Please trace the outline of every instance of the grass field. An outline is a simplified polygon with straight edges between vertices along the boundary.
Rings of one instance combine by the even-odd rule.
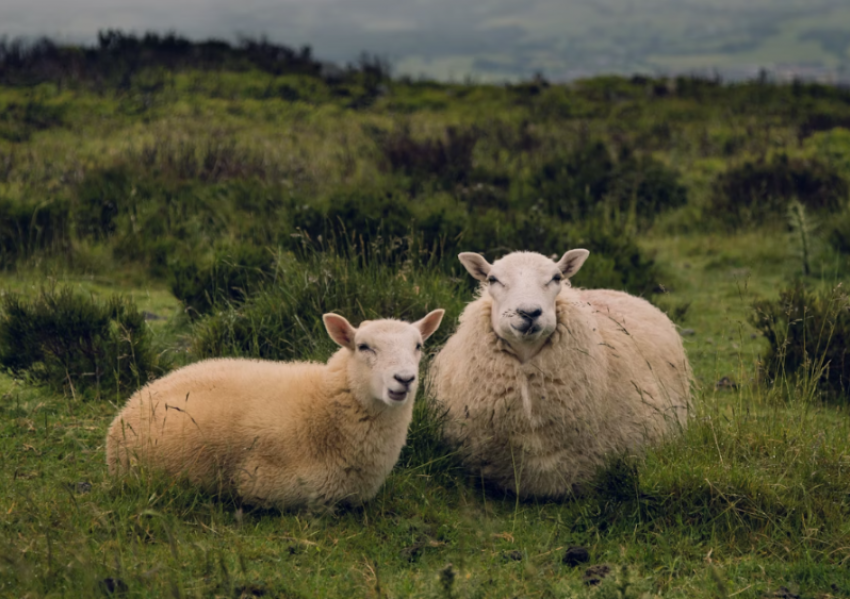
[[[60,380],[39,378],[42,367],[0,373],[0,597],[630,597],[850,597],[850,417],[847,391],[825,388],[810,371],[784,372],[771,385],[762,367],[770,345],[752,322],[754,300],[775,300],[796,280],[818,293],[846,281],[850,139],[847,93],[821,86],[720,85],[702,80],[591,79],[569,86],[494,86],[401,82],[352,70],[339,82],[314,73],[274,73],[243,65],[238,68],[147,67],[107,76],[23,84],[9,80],[1,88],[0,147],[0,313],[15,293],[28,300],[63,287],[99,302],[119,293],[145,312],[153,351],[152,376],[218,349],[231,355],[325,359],[332,349],[317,321],[322,311],[339,310],[354,321],[379,314],[418,318],[437,305],[448,308],[443,340],[474,289],[454,257],[461,250],[484,251],[489,258],[526,247],[549,254],[584,245],[593,252],[575,284],[615,287],[643,295],[667,311],[680,328],[696,377],[695,412],[686,431],[642,455],[616,460],[599,474],[587,495],[563,502],[522,501],[484,489],[460,469],[422,392],[406,450],[376,499],[361,509],[320,514],[255,511],[231,497],[210,496],[146,471],[115,481],[106,472],[103,437],[129,391],[98,386],[72,362]],[[591,561],[573,567],[563,560],[570,546],[586,547]],[[841,340],[846,294],[827,320]],[[594,586],[587,568],[603,564],[610,573]],[[797,199],[806,220],[798,223],[786,208]]]

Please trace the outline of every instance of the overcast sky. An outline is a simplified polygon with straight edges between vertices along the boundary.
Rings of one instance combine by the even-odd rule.
[[[850,64],[850,50],[844,52],[842,42],[850,48],[850,0],[0,0],[0,36],[10,37],[47,35],[63,41],[92,42],[99,30],[112,28],[135,33],[172,31],[195,39],[267,36],[270,40],[292,46],[311,45],[317,57],[343,62],[355,59],[363,51],[375,53],[413,74],[421,72],[440,77],[489,72],[527,77],[537,72],[566,77],[587,72],[645,72],[652,69],[731,68],[778,64]]]

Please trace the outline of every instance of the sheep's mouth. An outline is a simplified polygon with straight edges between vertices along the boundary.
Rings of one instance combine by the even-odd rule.
[[[399,402],[405,400],[408,394],[408,391],[400,391],[388,390],[388,395],[391,400]]]
[[[513,324],[509,325],[522,336],[526,337],[530,337],[540,332],[541,328],[539,325],[534,324],[530,322],[527,322],[520,326],[517,326]]]

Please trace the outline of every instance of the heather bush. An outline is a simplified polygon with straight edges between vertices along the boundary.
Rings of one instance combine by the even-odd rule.
[[[840,285],[828,291],[818,291],[807,288],[802,282],[798,282],[782,291],[778,300],[761,300],[755,302],[751,322],[767,339],[769,347],[764,359],[764,370],[772,382],[782,382],[786,377],[813,381],[830,392],[847,398],[850,391],[850,301],[845,290]]]
[[[31,299],[15,294],[5,294],[0,305],[0,367],[16,374],[23,374],[58,391],[73,395],[121,397],[162,372],[167,365],[153,350],[149,331],[143,315],[130,300],[117,296],[103,301],[75,292],[68,288],[43,290]]]
[[[116,258],[123,261],[142,263],[153,276],[165,278],[169,277],[170,261],[198,260],[197,256],[207,254],[228,238],[246,238],[259,246],[291,243],[294,223],[301,221],[299,214],[306,215],[309,222],[321,223],[321,215],[311,208],[299,211],[295,206],[290,192],[278,186],[267,184],[257,179],[227,179],[217,182],[206,182],[196,179],[180,180],[165,173],[160,176],[147,176],[144,170],[137,172],[127,166],[122,165],[89,173],[75,190],[72,206],[77,237],[109,242]],[[186,167],[185,173],[199,174]]]
[[[795,198],[809,210],[833,212],[839,209],[848,198],[848,183],[834,167],[814,160],[805,160],[781,154],[768,161],[763,159],[744,163],[718,176],[713,185],[710,203],[711,216],[729,227],[734,228],[749,224],[757,224],[784,216],[788,203]]]
[[[647,155],[637,155],[627,148],[621,151],[620,156],[615,161],[604,142],[596,141],[581,146],[568,155],[547,161],[532,176],[529,184],[534,196],[543,200],[547,213],[570,222],[585,218],[595,211],[602,209],[628,215],[633,214],[641,224],[648,224],[658,214],[666,210],[684,205],[687,201],[687,191],[680,181],[678,172]]]
[[[39,250],[65,249],[70,241],[69,230],[69,208],[66,201],[59,199],[42,202],[15,199],[0,196],[0,268],[12,265],[17,259],[29,256]]]
[[[31,100],[24,103],[8,103],[0,109],[0,138],[13,142],[27,142],[35,132],[62,125],[64,110],[61,106],[48,104],[35,100]]]
[[[452,326],[465,303],[471,299],[472,293],[464,281],[451,279],[432,269],[424,269],[412,263],[403,268],[353,253],[347,255],[325,252],[297,259],[291,255],[283,255],[277,265],[276,280],[248,298],[244,303],[231,303],[216,313],[198,322],[191,350],[196,357],[237,356],[282,360],[291,359],[325,358],[336,348],[324,330],[321,317],[326,312],[338,312],[356,324],[364,320],[391,317],[412,321],[437,308],[445,308],[447,312],[444,324],[429,342],[431,348],[439,346],[453,330]]]
[[[840,214],[832,218],[828,226],[829,230],[828,237],[830,243],[834,249],[843,255],[850,255],[850,209],[846,209]]]
[[[472,159],[475,146],[481,134],[476,128],[447,127],[443,137],[419,140],[413,137],[408,127],[404,126],[388,134],[376,132],[379,147],[389,169],[416,179],[433,180],[443,187],[450,188],[456,184],[468,181],[473,165]]]
[[[243,243],[231,248],[225,248],[218,251],[210,262],[202,264],[192,261],[176,261],[170,268],[170,288],[175,297],[182,302],[186,313],[194,318],[210,312],[216,304],[225,303],[236,304],[242,302],[252,293],[273,279],[275,258],[270,249]]]

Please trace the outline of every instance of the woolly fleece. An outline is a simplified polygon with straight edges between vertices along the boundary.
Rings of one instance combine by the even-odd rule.
[[[537,355],[524,364],[513,355],[511,348],[494,333],[491,322],[491,299],[486,293],[468,305],[461,316],[459,327],[432,363],[428,381],[430,394],[447,409],[446,438],[457,447],[463,461],[476,477],[525,497],[562,498],[580,490],[580,484],[590,479],[609,456],[635,452],[670,431],[684,427],[689,409],[691,372],[679,334],[667,316],[644,300],[618,291],[573,289],[567,283],[556,298],[557,328]]]
[[[176,477],[183,477],[208,492],[234,493],[247,503],[259,507],[320,509],[340,502],[357,505],[374,497],[399,457],[411,419],[417,382],[411,383],[409,400],[398,406],[389,406],[379,401],[364,401],[355,396],[359,384],[352,375],[353,349],[341,348],[324,364],[303,362],[287,363],[241,359],[212,359],[184,367],[146,386],[131,397],[111,425],[107,437],[107,463],[110,474],[126,472],[138,462]]]

